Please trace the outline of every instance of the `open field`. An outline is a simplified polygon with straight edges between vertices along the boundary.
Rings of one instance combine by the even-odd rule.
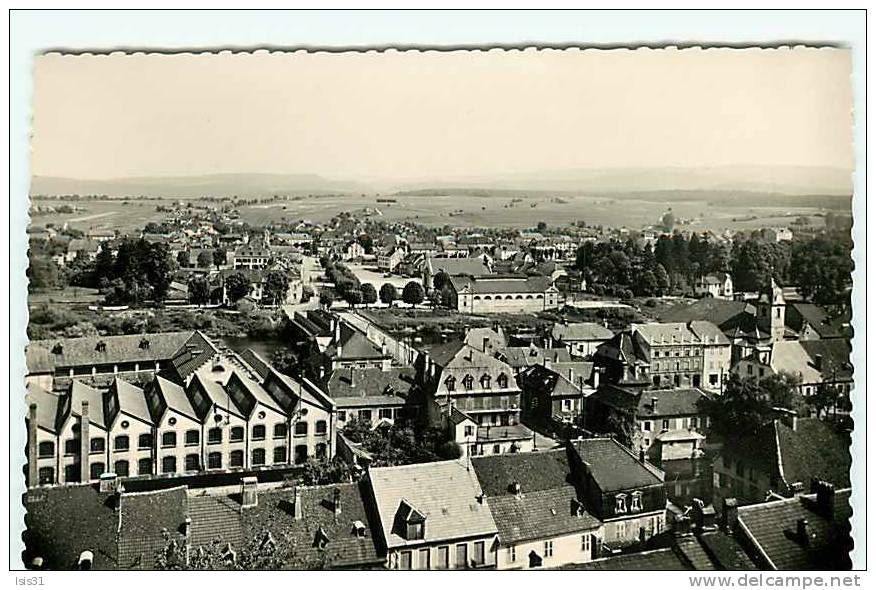
[[[591,225],[638,228],[657,222],[665,211],[671,207],[677,219],[692,220],[688,228],[696,230],[738,230],[765,227],[786,227],[799,216],[807,216],[814,225],[823,222],[817,215],[827,210],[814,207],[768,207],[734,206],[732,201],[718,205],[702,201],[679,201],[675,202],[564,195],[560,197],[535,196],[522,194],[511,201],[512,197],[467,195],[421,196],[398,196],[395,203],[377,203],[377,197],[356,195],[314,197],[280,203],[245,207],[241,209],[241,218],[255,225],[279,221],[293,222],[302,219],[325,223],[341,211],[355,212],[370,208],[373,217],[387,221],[411,221],[431,226],[510,227],[524,228],[535,226],[538,221],[544,221],[550,225],[565,225],[579,220]]]
[[[165,218],[166,213],[155,211],[161,201],[139,201],[135,199],[127,200],[96,200],[66,201],[53,199],[49,201],[36,201],[40,204],[49,204],[57,206],[66,204],[84,209],[70,213],[53,213],[36,215],[31,217],[31,224],[43,226],[50,224],[59,227],[66,223],[72,228],[84,231],[100,228],[110,228],[124,233],[129,231],[140,230],[150,221],[158,222]]]

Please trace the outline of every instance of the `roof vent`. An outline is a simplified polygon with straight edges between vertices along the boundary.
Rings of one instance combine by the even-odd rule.
[[[359,538],[364,538],[366,535],[367,529],[364,523],[359,520],[353,522],[351,533],[355,536]]]
[[[64,348],[62,343],[58,342],[59,343],[56,343],[52,349],[52,353],[58,355],[63,354],[63,352]]]

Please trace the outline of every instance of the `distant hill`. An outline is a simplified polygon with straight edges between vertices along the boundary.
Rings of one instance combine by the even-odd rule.
[[[580,169],[534,172],[512,172],[500,178],[493,176],[473,177],[444,181],[413,181],[397,188],[403,191],[413,191],[427,189],[437,190],[464,186],[468,189],[495,189],[517,191],[523,190],[584,192],[589,193],[633,193],[673,191],[717,191],[791,195],[852,195],[851,171],[826,167],[762,166],[726,166],[706,168],[642,168]]]
[[[367,186],[361,183],[331,179],[309,174],[214,174],[197,176],[145,177],[97,180],[88,180],[34,175],[30,191],[31,195],[92,194],[124,197],[131,196],[152,196],[182,198],[192,198],[210,196],[262,197],[275,195],[298,194],[354,193],[370,190]]]

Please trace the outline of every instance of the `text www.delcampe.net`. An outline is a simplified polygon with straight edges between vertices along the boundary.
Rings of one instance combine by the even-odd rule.
[[[757,588],[767,587],[784,588],[799,588],[803,589],[825,587],[859,587],[861,583],[859,575],[835,576],[826,576],[762,574],[737,576],[689,576],[689,583],[691,587],[726,587]]]

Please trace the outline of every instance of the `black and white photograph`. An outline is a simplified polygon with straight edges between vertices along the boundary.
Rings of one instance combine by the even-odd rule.
[[[288,45],[186,50],[53,45],[31,57],[26,194],[9,196],[28,221],[9,230],[21,237],[24,272],[10,276],[13,304],[10,352],[26,370],[10,377],[13,491],[9,500],[23,509],[19,549],[9,568],[40,572],[78,570],[519,570],[740,572],[821,570],[831,573],[862,568],[864,482],[853,477],[853,463],[865,462],[866,450],[851,443],[864,424],[864,326],[863,241],[863,186],[856,183],[855,96],[853,47],[839,43],[777,40],[771,47],[735,43],[592,46],[585,37],[564,45],[312,47],[288,38]]]

